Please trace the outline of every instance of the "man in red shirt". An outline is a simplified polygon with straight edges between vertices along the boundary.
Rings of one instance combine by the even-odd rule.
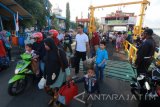
[[[90,43],[91,44],[92,52],[92,57],[94,57],[96,53],[96,51],[99,45],[99,40],[100,42],[99,36],[97,32],[94,32]]]

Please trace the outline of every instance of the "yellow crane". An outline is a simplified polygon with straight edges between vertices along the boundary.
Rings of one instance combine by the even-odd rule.
[[[89,28],[89,32],[90,34],[96,31],[95,22],[94,13],[95,9],[102,8],[110,7],[119,6],[129,5],[136,4],[141,4],[141,9],[139,17],[140,15],[140,19],[137,25],[135,26],[134,27],[134,36],[141,35],[142,31],[142,26],[145,13],[146,8],[147,10],[147,5],[151,3],[150,2],[146,0],[142,0],[142,1],[129,2],[123,3],[113,4],[98,6],[92,6],[92,5],[89,7],[90,11],[90,19]]]

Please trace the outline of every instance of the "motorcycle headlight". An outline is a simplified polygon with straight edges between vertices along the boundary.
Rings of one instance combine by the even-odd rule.
[[[15,72],[15,74],[18,74],[20,70],[21,69],[16,69]]]
[[[149,83],[147,82],[145,82],[145,86],[147,90],[150,90],[151,89]]]

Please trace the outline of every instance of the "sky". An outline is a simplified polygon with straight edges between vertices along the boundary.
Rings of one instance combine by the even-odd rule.
[[[62,9],[62,16],[66,17],[66,3],[69,2],[70,6],[71,20],[74,21],[77,16],[78,16],[80,19],[82,15],[84,17],[82,18],[87,18],[89,11],[88,9],[91,4],[94,6],[97,6],[111,4],[125,2],[140,1],[142,0],[50,0],[53,6],[53,8],[58,7]],[[154,28],[160,28],[160,15],[158,11],[160,11],[160,0],[148,0],[151,2],[146,11],[146,14],[144,20],[144,26],[146,26]],[[111,14],[109,13],[114,12],[119,9],[125,12],[133,12],[138,16],[140,13],[140,4],[136,4],[136,5],[123,6],[107,8],[100,9],[96,9],[95,12],[95,17],[99,18],[107,16],[105,15],[107,14]]]

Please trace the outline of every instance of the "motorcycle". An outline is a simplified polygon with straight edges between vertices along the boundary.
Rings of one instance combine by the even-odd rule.
[[[160,68],[154,64],[153,69],[152,67],[151,72],[146,73],[148,74],[143,74],[139,75],[136,79],[134,77],[133,79],[134,83],[131,83],[131,93],[135,95],[135,97],[139,100],[150,100],[160,98]],[[133,69],[136,69],[134,66]]]
[[[32,58],[30,54],[23,53],[25,54],[20,55],[22,59],[23,60],[18,61],[17,66],[16,64],[15,75],[9,80],[8,85],[9,83],[8,88],[8,94],[12,96],[15,96],[23,92],[25,89],[27,85],[27,76],[31,75],[33,76],[34,74],[31,69],[31,58]]]
[[[150,86],[148,82],[148,78],[144,75],[140,75],[135,79],[133,79],[134,83],[131,83],[130,87],[131,85],[131,92],[134,96],[135,94],[135,96],[138,100],[142,100],[140,99],[145,98],[145,94],[146,96],[149,92],[150,88]]]

